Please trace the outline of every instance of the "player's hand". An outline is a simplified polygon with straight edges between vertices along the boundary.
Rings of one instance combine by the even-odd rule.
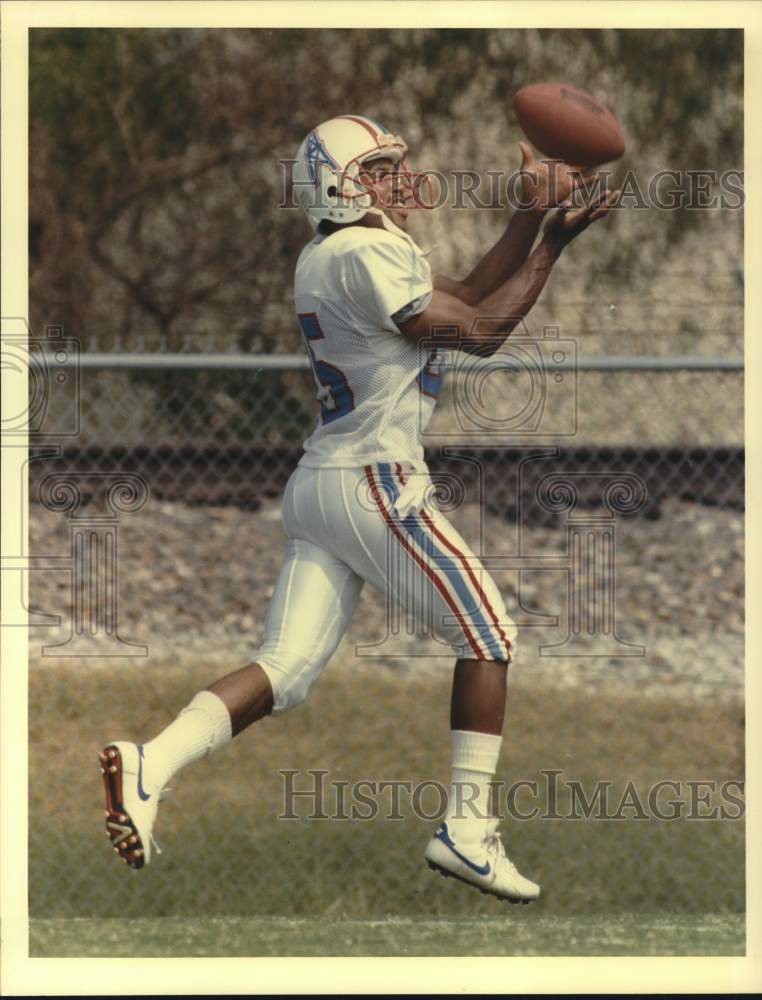
[[[581,208],[573,209],[572,199],[568,199],[550,216],[543,232],[543,242],[562,248],[597,220],[606,216],[616,204],[621,194],[621,190],[609,191],[602,189],[590,198],[590,203]]]
[[[584,168],[573,166],[559,160],[536,160],[529,146],[523,142],[519,142],[522,159],[521,171],[522,181],[522,205],[530,211],[543,215],[550,209],[564,203],[576,188],[590,186],[598,180],[598,174],[586,174]]]

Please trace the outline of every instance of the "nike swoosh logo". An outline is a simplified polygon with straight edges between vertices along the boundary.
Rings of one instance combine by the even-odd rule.
[[[138,782],[138,787],[137,789],[139,798],[143,801],[148,801],[151,796],[145,792],[142,783],[143,752],[143,745],[138,746],[139,759]]]
[[[490,864],[487,860],[484,865],[479,866],[475,864],[457,850],[450,838],[447,829],[446,823],[443,823],[441,828],[435,833],[435,837],[443,842],[459,859],[476,873],[481,876],[488,876],[491,870]]]

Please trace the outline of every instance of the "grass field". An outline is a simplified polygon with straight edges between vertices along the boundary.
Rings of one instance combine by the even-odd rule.
[[[30,954],[38,957],[287,956],[547,956],[558,955],[594,956],[675,955],[743,955],[745,951],[745,919],[739,915],[690,915],[546,916],[525,918],[523,912],[513,917],[462,919],[389,918],[382,920],[342,920],[234,917],[131,919],[129,936],[120,920],[65,919],[35,920],[30,925]]]
[[[427,871],[421,854],[435,822],[415,817],[403,796],[400,820],[349,821],[310,819],[311,803],[297,802],[299,819],[283,820],[283,768],[299,770],[298,788],[308,784],[307,769],[325,768],[330,780],[447,780],[449,675],[399,676],[385,668],[324,676],[305,705],[278,719],[268,719],[220,753],[177,776],[172,797],[161,807],[156,833],[164,853],[139,874],[118,865],[106,842],[96,748],[109,737],[144,738],[156,732],[219,668],[208,663],[172,664],[105,670],[75,664],[32,669],[30,680],[30,912],[34,955],[133,954],[136,940],[146,955],[409,954],[738,954],[743,951],[744,821],[692,821],[551,819],[505,820],[508,854],[544,888],[540,901],[517,911]],[[743,713],[740,704],[642,696],[635,686],[614,688],[603,697],[578,688],[557,690],[528,685],[512,688],[500,774],[508,780],[536,779],[544,768],[586,784],[606,780],[619,792],[630,781],[644,791],[661,780],[722,780],[743,777]],[[128,953],[120,932],[127,917],[131,920]],[[136,936],[133,921],[140,921],[146,933]]]

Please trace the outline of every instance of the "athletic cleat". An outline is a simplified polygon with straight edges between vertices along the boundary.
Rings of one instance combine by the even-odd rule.
[[[106,832],[112,843],[115,851],[125,863],[136,870],[151,862],[152,847],[158,853],[162,853],[151,835],[162,790],[151,783],[148,776],[143,774],[143,747],[127,742],[117,742],[107,746],[99,755],[101,764],[111,764],[102,768],[106,798]]]
[[[540,896],[540,887],[520,874],[507,857],[497,829],[497,820],[492,820],[488,826],[487,835],[480,841],[455,840],[446,823],[442,823],[427,845],[425,855],[429,868],[446,877],[452,877],[478,888],[482,894],[490,894],[513,903],[528,903]]]

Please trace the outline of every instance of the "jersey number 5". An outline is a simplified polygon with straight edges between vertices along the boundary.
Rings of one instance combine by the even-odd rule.
[[[343,372],[338,368],[325,361],[316,359],[312,342],[324,339],[324,334],[314,313],[298,314],[298,319],[304,338],[314,376],[319,389],[317,397],[321,404],[322,423],[327,424],[345,415],[354,409],[354,395]]]

